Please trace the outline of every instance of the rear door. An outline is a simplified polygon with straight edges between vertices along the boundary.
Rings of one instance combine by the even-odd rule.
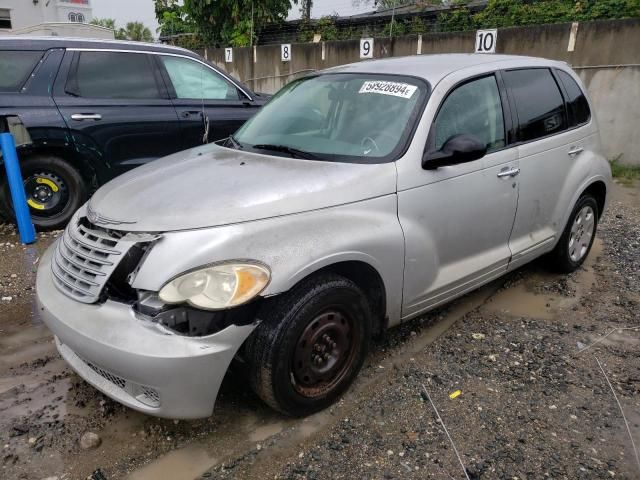
[[[564,88],[558,75],[548,68],[527,68],[501,72],[518,120],[517,137],[520,167],[520,182],[518,208],[509,246],[513,252],[512,269],[551,249],[564,227],[563,220],[569,207],[563,194],[574,190],[565,188],[572,166],[582,152],[586,141],[583,128],[573,128],[589,120],[588,105],[585,98],[575,98],[572,107],[576,112],[568,112],[563,97]],[[578,88],[578,93],[573,92],[573,97],[579,97],[581,92],[574,81],[570,88]]]
[[[183,56],[166,54],[157,56],[159,66],[181,122],[183,148],[190,148],[204,143],[216,141],[227,137],[233,133],[260,108],[260,104],[254,101],[227,78],[207,64],[196,59]]]
[[[180,127],[177,115],[152,56],[148,53],[101,50],[68,50],[54,90],[54,99],[70,130],[76,148],[82,153],[90,157],[96,154],[104,159],[111,168],[113,176],[150,161],[177,151],[181,150]]]

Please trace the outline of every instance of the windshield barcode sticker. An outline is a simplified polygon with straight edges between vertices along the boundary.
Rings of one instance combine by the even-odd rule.
[[[410,99],[417,89],[417,86],[411,85],[405,83],[385,81],[365,81],[359,91],[359,93],[375,93],[400,97]]]

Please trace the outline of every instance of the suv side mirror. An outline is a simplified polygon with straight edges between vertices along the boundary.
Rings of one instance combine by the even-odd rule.
[[[469,134],[459,134],[449,137],[440,150],[431,152],[425,152],[422,161],[422,167],[427,170],[436,169],[443,166],[454,165],[464,163],[482,158],[486,153],[487,147],[480,139],[473,135]]]

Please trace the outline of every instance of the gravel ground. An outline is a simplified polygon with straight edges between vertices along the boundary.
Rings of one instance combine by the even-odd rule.
[[[34,269],[41,252],[59,232],[42,235],[36,247],[19,246],[12,228],[0,225],[0,457],[0,479],[82,479],[98,468],[106,478],[160,479],[164,478],[311,479],[465,478],[465,474],[433,406],[438,410],[470,479],[579,478],[640,478],[640,468],[617,403],[598,364],[599,360],[625,412],[636,446],[640,446],[640,270],[640,190],[616,187],[614,199],[600,228],[599,238],[584,268],[569,276],[548,274],[539,264],[530,265],[444,308],[395,329],[374,345],[374,351],[351,391],[334,407],[304,420],[287,419],[267,409],[247,390],[241,377],[232,374],[226,379],[213,417],[193,422],[158,420],[128,410],[96,392],[71,372],[57,354],[49,333],[33,311]],[[79,439],[88,431],[97,433],[101,443],[84,450]]]

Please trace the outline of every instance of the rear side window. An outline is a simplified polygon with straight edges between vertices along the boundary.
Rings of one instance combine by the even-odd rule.
[[[503,72],[503,77],[506,85],[511,91],[514,98],[519,125],[520,141],[530,141],[563,131],[567,128],[563,98],[557,85],[549,69],[540,68],[538,69],[527,69],[507,71]]]
[[[562,70],[558,70],[558,75],[567,95],[566,103],[568,108],[570,126],[572,127],[580,125],[588,122],[590,118],[590,111],[587,99],[575,80],[568,74]]]
[[[72,68],[72,72],[66,87],[67,92],[80,97],[108,99],[156,99],[161,97],[156,80],[150,56],[145,54],[110,52],[80,52],[79,57]]]
[[[36,66],[43,55],[43,51],[0,51],[0,91],[5,92],[16,92],[20,90]]]

